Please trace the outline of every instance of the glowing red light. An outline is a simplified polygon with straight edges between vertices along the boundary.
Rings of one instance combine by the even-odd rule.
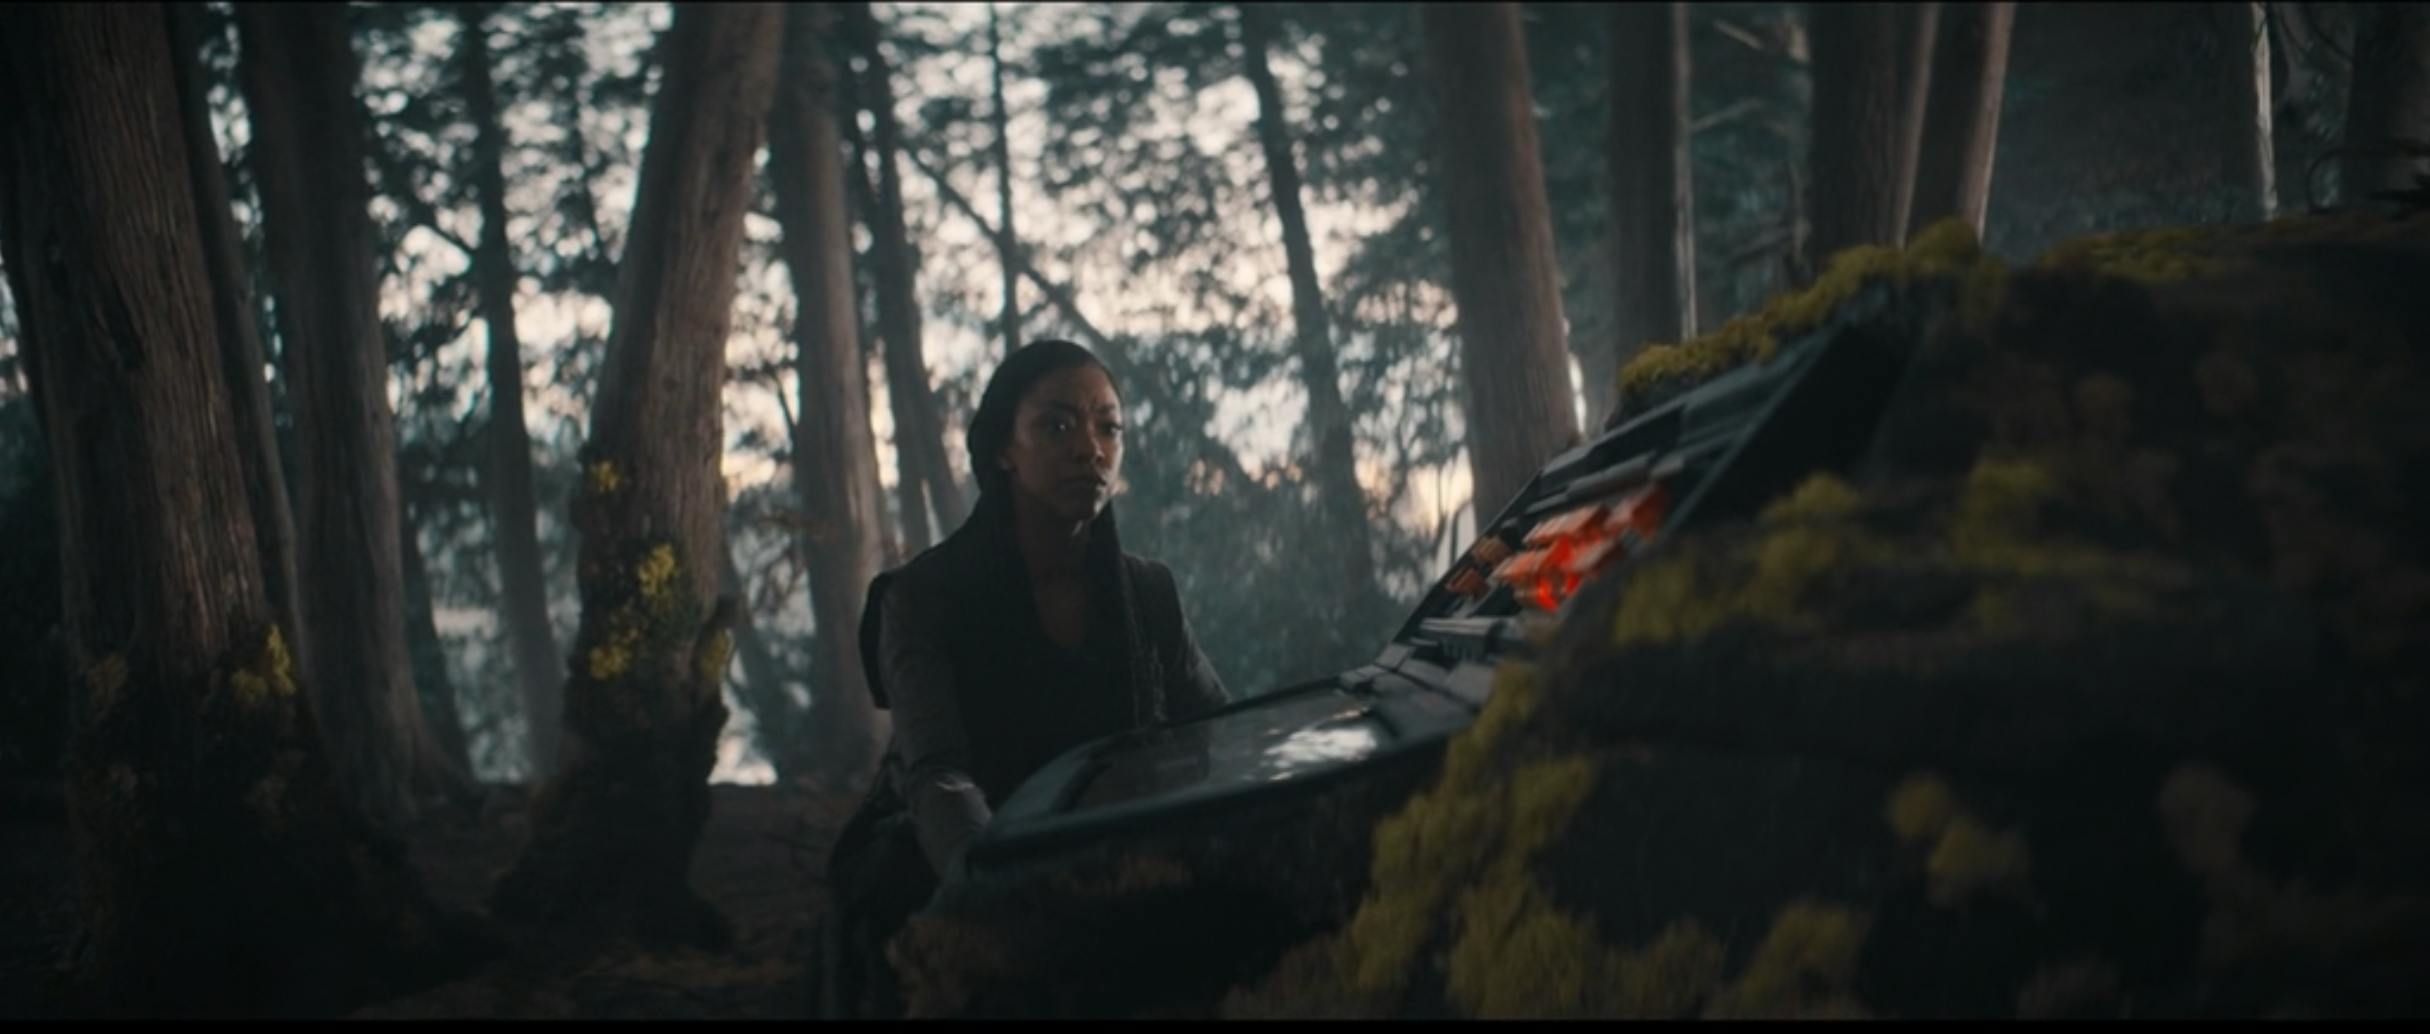
[[[1544,611],[1555,611],[1583,585],[1629,553],[1632,544],[1650,541],[1666,515],[1670,498],[1664,486],[1656,484],[1644,487],[1615,504],[1592,504],[1549,517],[1530,528],[1523,541],[1532,548],[1495,564],[1491,580],[1512,586],[1522,600]]]

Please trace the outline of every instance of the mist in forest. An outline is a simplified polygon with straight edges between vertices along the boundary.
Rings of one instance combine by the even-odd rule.
[[[977,496],[963,437],[989,372],[1018,343],[1063,337],[1105,359],[1127,408],[1118,513],[1126,549],[1170,565],[1197,639],[1235,695],[1271,691],[1361,665],[1540,464],[1613,419],[1621,367],[1648,348],[1705,334],[1814,279],[1843,248],[1901,242],[1943,218],[1966,220],[1989,252],[2022,263],[2067,237],[2136,227],[2260,221],[2406,183],[2388,140],[2430,137],[2430,56],[2384,42],[2423,38],[2419,14],[2364,4],[1476,4],[1516,19],[1507,53],[1410,4],[789,4],[719,22],[661,3],[263,5],[208,3],[94,25],[51,11],[8,26],[62,67],[109,55],[102,88],[71,90],[24,46],[6,50],[0,270],[0,773],[56,780],[70,741],[71,688],[200,676],[195,665],[79,654],[71,626],[197,636],[230,693],[322,693],[321,734],[344,795],[375,819],[484,784],[537,783],[616,723],[584,695],[636,671],[707,672],[699,700],[674,692],[718,783],[850,782],[884,742],[851,645],[866,584],[958,528]],[[103,404],[112,366],[162,360],[107,349],[78,275],[123,253],[192,257],[148,290],[176,304],[124,317],[142,336],[213,341],[190,358],[228,401],[188,421],[168,393]],[[91,176],[84,155],[181,170],[162,199],[125,199],[109,242],[74,221],[112,206],[53,200]],[[163,545],[84,552],[139,523],[94,514],[174,504]],[[88,586],[158,567],[207,586],[128,601]],[[195,630],[158,602],[225,595],[245,620]],[[93,422],[130,411],[162,424],[152,445],[117,443]],[[220,555],[254,557],[242,578],[195,575]],[[104,354],[89,369],[43,370],[44,356]]]

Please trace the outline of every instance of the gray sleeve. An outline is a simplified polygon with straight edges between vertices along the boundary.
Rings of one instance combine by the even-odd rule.
[[[899,789],[906,801],[918,841],[934,872],[944,875],[992,816],[984,794],[969,774],[970,749],[947,656],[940,637],[941,624],[930,601],[916,585],[898,582],[885,594],[881,606],[880,661],[891,707],[894,736],[901,766]]]
[[[1173,623],[1178,633],[1173,655],[1176,662],[1171,668],[1165,692],[1167,717],[1176,719],[1185,718],[1221,707],[1231,702],[1231,697],[1212,664],[1198,644],[1180,601],[1176,581],[1168,569],[1160,572],[1164,591],[1167,595]]]

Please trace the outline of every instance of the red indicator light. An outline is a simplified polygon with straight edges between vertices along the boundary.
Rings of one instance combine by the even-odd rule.
[[[1491,580],[1512,586],[1519,599],[1538,610],[1555,611],[1586,583],[1654,537],[1667,513],[1670,499],[1666,487],[1658,483],[1643,487],[1615,504],[1591,504],[1543,519],[1526,533],[1525,543],[1532,548],[1494,566]]]

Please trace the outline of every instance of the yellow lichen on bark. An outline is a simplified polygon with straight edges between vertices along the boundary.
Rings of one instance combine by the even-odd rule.
[[[246,707],[257,707],[271,701],[292,697],[297,691],[293,668],[293,659],[276,624],[268,628],[263,645],[250,663],[230,673],[230,686],[240,704]]]
[[[612,462],[605,460],[591,462],[585,472],[585,484],[590,494],[597,496],[612,494],[621,488],[623,483],[622,475]]]
[[[661,543],[650,550],[636,566],[635,575],[641,598],[655,610],[663,610],[670,596],[669,589],[681,567],[671,544]]]
[[[640,646],[640,631],[627,622],[615,622],[616,626],[606,641],[591,648],[586,656],[588,674],[595,680],[606,681],[620,677],[629,669]]]

